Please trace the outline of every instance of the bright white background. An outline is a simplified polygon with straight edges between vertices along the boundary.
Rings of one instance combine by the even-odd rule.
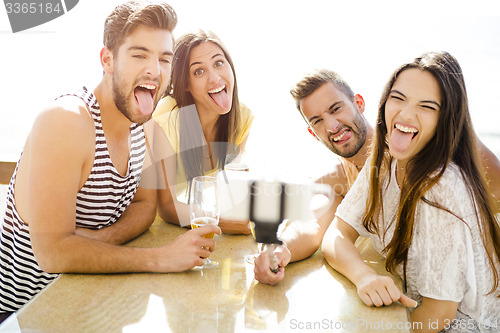
[[[500,91],[500,14],[495,1],[325,1],[226,1],[170,0],[180,19],[175,35],[200,28],[213,30],[226,43],[235,63],[241,101],[251,108],[256,117],[247,148],[249,156],[269,173],[315,176],[330,169],[336,160],[329,151],[310,137],[289,93],[290,89],[302,74],[316,68],[328,68],[339,72],[350,84],[355,92],[363,95],[367,104],[366,116],[373,124],[381,91],[389,76],[396,67],[426,51],[447,50],[458,59],[464,70],[475,129],[491,149],[500,155],[500,108],[497,97]],[[81,0],[77,6],[65,15],[45,24],[20,33],[12,34],[4,6],[0,6],[0,160],[17,160],[34,118],[43,107],[61,93],[72,91],[84,83],[96,84],[101,76],[99,53],[102,43],[102,30],[104,19],[119,1]]]

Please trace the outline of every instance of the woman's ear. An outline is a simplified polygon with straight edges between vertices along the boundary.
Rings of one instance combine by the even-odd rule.
[[[112,74],[114,71],[114,60],[112,52],[106,47],[103,47],[100,53],[100,58],[101,64],[105,73]]]
[[[360,113],[363,113],[365,109],[365,103],[363,98],[360,94],[356,94],[353,99],[356,106],[357,106]]]
[[[314,132],[309,126],[308,128],[308,132],[315,138],[319,141],[320,141],[316,134]]]

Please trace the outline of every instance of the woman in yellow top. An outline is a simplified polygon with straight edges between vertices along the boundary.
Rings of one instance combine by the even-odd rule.
[[[152,117],[162,129],[175,154],[175,158],[165,159],[160,166],[163,173],[162,178],[166,179],[166,188],[159,190],[158,212],[161,218],[165,221],[183,226],[189,225],[189,209],[188,205],[189,189],[192,178],[202,175],[214,175],[223,168],[227,154],[243,151],[249,132],[253,118],[250,110],[239,103],[237,86],[233,62],[225,47],[217,36],[210,32],[200,31],[181,36],[176,42],[172,67],[172,88],[168,96],[160,101]],[[234,233],[249,233],[248,223],[221,220],[219,224],[223,232]]]

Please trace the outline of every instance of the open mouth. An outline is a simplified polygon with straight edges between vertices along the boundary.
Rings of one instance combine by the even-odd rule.
[[[134,89],[134,94],[137,101],[139,105],[140,112],[144,115],[150,115],[153,111],[153,100],[156,93],[157,87],[156,85],[148,84],[141,84]]]
[[[412,139],[418,134],[418,130],[417,129],[413,127],[408,127],[400,124],[396,124],[395,123],[394,128],[399,130],[400,131],[404,133],[412,134],[411,139]]]
[[[345,136],[347,133],[347,131],[346,131],[342,132],[342,133],[338,135],[333,137],[332,140],[336,142],[338,142],[342,140]]]
[[[151,97],[153,98],[156,92],[157,88],[157,86],[156,85],[148,84],[142,84],[138,86],[134,89],[138,90],[138,89],[143,91],[146,92],[150,93]]]
[[[227,88],[224,84],[208,91],[209,96],[210,96],[215,103],[221,108],[225,110],[230,106],[230,101],[229,96],[227,92]]]
[[[409,148],[412,141],[417,135],[419,132],[417,128],[403,125],[398,123],[396,123],[393,128],[392,132],[390,136],[390,141],[391,145],[396,151],[403,152]]]
[[[221,85],[220,87],[213,89],[207,92],[210,94],[216,94],[222,91],[222,90],[226,91],[227,94],[226,86],[225,85]]]
[[[343,143],[347,141],[351,138],[352,134],[351,130],[347,129],[344,129],[342,130],[336,134],[330,136],[330,140],[335,143]]]

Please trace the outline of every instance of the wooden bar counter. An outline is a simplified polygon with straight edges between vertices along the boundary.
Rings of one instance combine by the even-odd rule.
[[[398,304],[380,308],[366,307],[357,295],[354,285],[328,265],[319,251],[306,260],[291,264],[287,267],[285,280],[275,287],[257,283],[253,277],[253,265],[245,261],[244,256],[255,252],[258,248],[252,236],[230,235],[216,236],[216,249],[210,258],[219,261],[219,267],[205,270],[192,270],[181,273],[157,274],[63,274],[17,313],[19,324],[23,332],[235,332],[410,332],[406,308]],[[149,230],[128,245],[138,247],[159,246],[184,233],[186,229],[168,224],[158,218]],[[379,272],[384,272],[384,262],[369,243],[358,244],[364,258]]]

